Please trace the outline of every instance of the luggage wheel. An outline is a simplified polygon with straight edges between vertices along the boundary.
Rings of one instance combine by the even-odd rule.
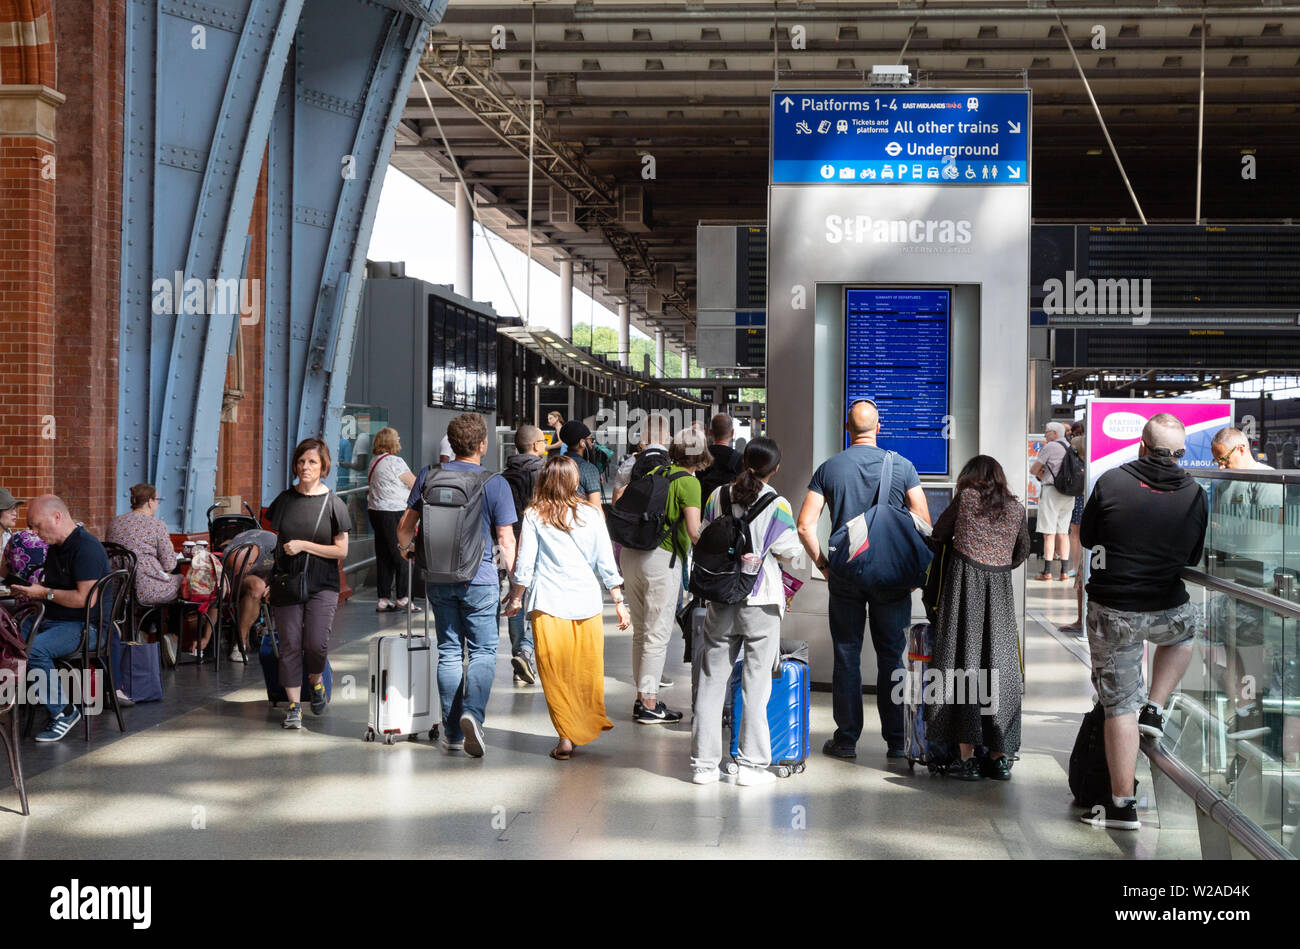
[[[806,764],[801,762],[793,768],[793,773],[798,774],[804,773],[806,769]]]
[[[375,739],[375,732],[371,729],[367,729],[362,739],[367,742],[373,742]]]
[[[394,736],[390,735],[384,735],[384,744],[390,746],[394,744]]]
[[[778,778],[788,778],[792,773],[790,768],[786,766],[779,766],[776,772]]]
[[[412,733],[407,736],[407,740],[413,742],[417,742],[419,737],[417,733]]]
[[[739,768],[738,764],[733,760],[725,762],[721,767],[723,773],[730,775],[738,774]]]
[[[437,739],[439,734],[439,726],[434,726],[429,732],[429,741],[434,743]]]

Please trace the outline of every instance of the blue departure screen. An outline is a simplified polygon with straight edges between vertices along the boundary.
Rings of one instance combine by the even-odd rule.
[[[898,452],[913,462],[919,474],[946,475],[949,469],[945,421],[949,415],[949,340],[950,294],[949,290],[847,289],[845,295],[845,408],[856,399],[869,398],[877,404],[883,427],[877,443],[882,448]]]

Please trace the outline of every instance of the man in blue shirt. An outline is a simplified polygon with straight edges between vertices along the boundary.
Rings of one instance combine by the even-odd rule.
[[[507,482],[497,474],[484,483],[482,510],[484,553],[476,575],[466,583],[426,583],[428,600],[436,623],[439,653],[437,677],[443,719],[442,744],[445,751],[462,750],[475,757],[484,756],[483,723],[494,676],[499,635],[498,616],[498,568],[495,553],[506,571],[513,570],[515,539],[512,527],[516,519],[512,494]],[[456,458],[440,466],[448,470],[485,471],[480,462],[487,450],[487,427],[482,415],[464,412],[448,424],[447,436]],[[421,519],[423,486],[432,466],[424,466],[417,476],[398,530],[399,549],[408,557],[414,552],[413,539]],[[463,642],[469,645],[469,666],[462,671]]]
[[[827,573],[827,560],[820,548],[817,527],[823,508],[829,506],[832,534],[848,521],[870,509],[876,493],[886,452],[875,444],[880,427],[877,407],[871,400],[859,400],[850,405],[846,427],[851,443],[846,450],[824,462],[814,473],[798,517],[797,530],[806,551],[829,584],[829,623],[834,651],[832,687],[836,734],[824,744],[823,753],[846,760],[856,757],[856,744],[864,727],[860,662],[867,617],[877,658],[877,707],[889,757],[904,757],[904,722],[902,706],[891,701],[895,670],[901,669],[906,627],[910,622],[911,589],[872,589],[865,592],[841,587]],[[887,503],[909,510],[929,524],[928,505],[913,463],[896,455]]]
[[[591,430],[580,420],[571,420],[564,423],[560,431],[560,437],[565,449],[566,455],[577,462],[579,470],[579,494],[598,509],[602,509],[601,487],[599,470],[586,458],[591,446]]]
[[[77,650],[81,641],[90,591],[111,570],[103,544],[72,519],[65,503],[56,495],[43,495],[28,503],[27,524],[49,547],[42,582],[31,585],[12,584],[11,590],[45,604],[44,617],[38,630],[30,637],[28,665],[44,676],[50,722],[34,739],[39,742],[58,742],[80,719],[82,714],[75,704],[66,704],[54,668],[54,660]],[[105,590],[104,610],[92,610],[92,620],[107,622],[110,599],[113,595],[111,586]],[[88,646],[93,650],[104,628],[92,626]]]

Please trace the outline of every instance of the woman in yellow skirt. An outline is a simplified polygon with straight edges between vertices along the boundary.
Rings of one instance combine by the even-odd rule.
[[[613,727],[605,712],[603,672],[603,587],[611,591],[621,630],[630,626],[630,616],[622,594],[623,580],[614,561],[612,547],[600,510],[580,496],[578,464],[566,456],[552,456],[544,462],[531,502],[524,515],[510,592],[505,605],[506,616],[514,616],[523,606],[523,594],[528,591],[527,609],[534,633],[535,657],[550,715],[560,740],[550,754],[558,760],[569,760],[575,746],[590,743],[603,731]]]

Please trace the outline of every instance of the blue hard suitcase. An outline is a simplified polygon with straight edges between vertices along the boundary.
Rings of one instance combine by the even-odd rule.
[[[781,643],[780,676],[774,678],[767,708],[771,748],[771,764],[780,778],[804,772],[810,751],[810,681],[806,643]],[[729,684],[732,708],[732,733],[730,751],[733,760],[738,756],[740,727],[744,713],[741,683],[743,660],[736,663]],[[735,765],[733,761],[727,770],[733,774]]]
[[[282,702],[288,703],[288,696],[279,679],[279,651],[278,642],[273,628],[268,623],[268,628],[262,638],[259,653],[259,657],[266,685],[268,700],[274,708]],[[327,659],[322,678],[327,698],[332,698],[332,668]],[[302,701],[310,701],[311,687],[304,663],[302,686]]]

